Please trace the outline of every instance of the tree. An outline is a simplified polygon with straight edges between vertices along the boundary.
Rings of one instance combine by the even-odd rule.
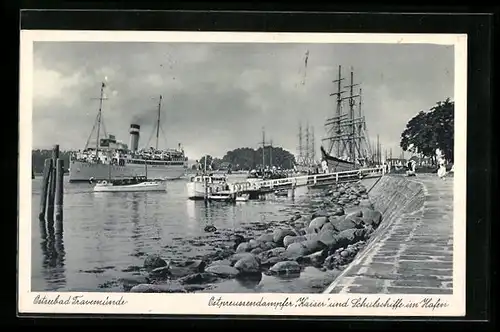
[[[32,168],[35,173],[38,174],[43,172],[45,159],[49,159],[52,158],[52,150],[42,149],[32,150]],[[62,151],[62,149],[59,153],[59,158],[64,161],[64,167],[66,170],[70,167],[69,163],[70,155],[71,151]]]
[[[446,159],[453,162],[454,140],[454,103],[448,98],[444,101],[440,101],[428,111],[421,111],[408,122],[405,129],[401,135],[400,145],[403,150],[415,153],[420,153],[427,157],[433,157],[437,148],[442,150]]]
[[[231,164],[236,171],[236,169],[249,170],[261,167],[264,161],[264,167],[271,165],[285,169],[290,168],[295,164],[295,157],[288,151],[280,147],[265,147],[264,152],[261,146],[256,150],[247,147],[245,148],[239,148],[227,152],[222,159],[223,162],[227,162]]]

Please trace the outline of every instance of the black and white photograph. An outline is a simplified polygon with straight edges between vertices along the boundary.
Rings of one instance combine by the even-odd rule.
[[[465,311],[465,262],[466,36],[460,35],[335,34],[164,32],[25,31],[21,32],[20,189],[26,198],[19,204],[19,309],[28,312],[100,313],[359,315],[463,315]]]

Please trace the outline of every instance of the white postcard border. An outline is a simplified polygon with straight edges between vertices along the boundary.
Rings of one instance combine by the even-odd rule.
[[[202,315],[260,315],[371,316],[465,316],[466,198],[466,158],[467,56],[467,34],[400,34],[350,33],[346,34],[332,33],[263,33],[241,32],[106,31],[21,30],[20,45],[19,180],[18,221],[18,311],[22,314],[36,313],[85,314],[179,314]],[[367,43],[430,44],[453,45],[455,50],[455,143],[453,269],[453,295],[417,295],[395,294],[390,295],[342,294],[283,294],[269,293],[245,294],[168,294],[35,292],[31,292],[31,208],[32,204],[31,175],[33,68],[33,45],[34,41],[157,42],[292,43]],[[356,306],[356,299],[364,299],[368,302],[388,303],[386,307]],[[56,300],[57,304],[39,304],[44,297],[48,300]],[[238,305],[229,301],[248,301]],[[86,300],[98,301],[85,304]]]

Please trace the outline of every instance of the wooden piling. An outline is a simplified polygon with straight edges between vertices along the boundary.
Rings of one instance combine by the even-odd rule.
[[[51,174],[49,182],[48,200],[47,205],[47,221],[53,221],[54,217],[54,205],[56,181],[56,171],[55,173],[56,166],[56,162],[59,157],[59,145],[54,145],[52,152],[52,161]]]
[[[46,216],[47,208],[48,193],[50,176],[51,174],[52,164],[52,160],[50,159],[46,159],[44,163],[43,175],[42,182],[42,189],[40,201],[39,219],[40,221],[44,221]]]
[[[55,180],[55,209],[56,231],[62,229],[63,209],[63,191],[64,169],[64,161],[61,159],[57,159],[56,165]]]

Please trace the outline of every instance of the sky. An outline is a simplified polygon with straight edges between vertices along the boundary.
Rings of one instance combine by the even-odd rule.
[[[101,82],[106,83],[102,114],[106,132],[128,144],[129,140],[128,130],[131,123],[141,124],[140,147],[155,145],[155,135],[150,140],[157,117],[159,95],[163,95],[159,147],[177,147],[180,142],[190,160],[198,159],[205,154],[221,157],[228,151],[240,147],[259,148],[264,128],[267,142],[297,154],[299,124],[313,126],[318,156],[321,139],[327,136],[324,121],[335,114],[335,98],[329,95],[337,89],[333,82],[337,77],[339,64],[347,85],[351,67],[354,71],[354,83],[359,83],[362,89],[362,109],[366,119],[368,133],[374,142],[378,135],[383,150],[392,149],[393,157],[398,157],[401,151],[399,147],[400,136],[407,122],[421,110],[426,110],[447,97],[454,99],[454,46],[423,44],[309,44],[287,43],[280,44],[260,43],[150,43],[128,42],[35,42],[33,49],[34,62],[33,83],[33,148],[49,148],[54,144],[59,144],[62,150],[83,149],[95,122],[98,111]],[[304,61],[307,50],[309,53],[306,70]]]

